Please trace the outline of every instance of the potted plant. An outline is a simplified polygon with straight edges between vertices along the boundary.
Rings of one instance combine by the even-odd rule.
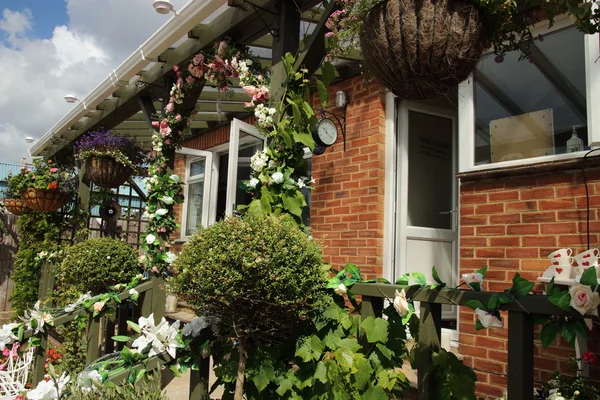
[[[127,137],[114,135],[110,130],[100,130],[89,133],[78,142],[75,147],[75,158],[83,163],[84,174],[88,179],[96,185],[106,188],[113,188],[118,187],[128,180],[135,173],[139,173],[143,164],[146,162],[146,154],[142,148],[132,139]]]
[[[340,4],[340,9],[333,13],[327,23],[327,27],[332,31],[327,34],[331,56],[340,56],[360,43],[364,60],[369,60],[367,70],[395,94],[402,98],[415,99],[426,99],[444,95],[453,87],[468,77],[475,68],[485,49],[492,47],[497,55],[496,61],[501,62],[505,53],[514,50],[522,51],[522,58],[528,58],[530,44],[534,41],[529,27],[543,20],[548,20],[551,25],[556,15],[568,12],[578,29],[589,34],[597,33],[600,29],[600,12],[592,10],[592,3],[587,1],[566,2],[562,0],[526,0],[511,2],[503,0],[334,0]]]
[[[33,169],[28,169],[23,175],[23,179],[19,185],[21,197],[29,208],[36,211],[45,212],[52,212],[56,211],[68,202],[71,198],[77,186],[77,181],[73,172],[67,169],[61,169],[56,163],[51,160],[35,159]]]
[[[25,175],[30,171],[28,167],[21,167],[20,173],[16,175],[9,173],[8,177],[7,188],[5,192],[4,203],[5,206],[8,211],[15,215],[21,215],[30,210],[24,201],[20,196],[20,191],[24,188],[23,183],[25,179]]]

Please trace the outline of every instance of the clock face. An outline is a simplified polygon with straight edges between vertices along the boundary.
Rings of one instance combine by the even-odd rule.
[[[334,144],[337,140],[338,132],[337,127],[333,121],[327,118],[323,118],[325,119],[320,120],[317,126],[317,133],[319,141],[321,141],[324,146],[330,146]]]

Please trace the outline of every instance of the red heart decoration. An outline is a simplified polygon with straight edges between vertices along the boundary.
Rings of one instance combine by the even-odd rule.
[[[562,274],[563,268],[556,268],[556,271],[559,275],[561,272]]]
[[[562,256],[560,254],[556,254],[555,256],[554,254],[554,258],[559,258]]]
[[[590,258],[591,256],[591,254],[586,254],[581,258]]]
[[[581,263],[583,264],[581,265],[586,266],[590,266],[590,262],[589,261],[585,261]]]
[[[555,261],[554,260],[553,265],[560,265],[560,262],[559,261]]]

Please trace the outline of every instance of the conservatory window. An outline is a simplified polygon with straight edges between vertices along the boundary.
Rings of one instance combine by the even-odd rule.
[[[197,159],[189,161],[187,170],[188,174],[186,200],[186,215],[185,236],[189,236],[196,232],[202,223],[204,196],[205,178],[205,158]]]
[[[587,127],[585,71],[583,34],[573,27],[550,34],[542,41],[537,40],[534,44],[531,61],[519,61],[519,52],[507,53],[502,63],[495,63],[495,55],[488,55],[479,64],[474,76],[475,124],[475,164],[484,164],[558,154],[584,150],[580,141],[568,141],[573,137],[579,137],[587,147]]]

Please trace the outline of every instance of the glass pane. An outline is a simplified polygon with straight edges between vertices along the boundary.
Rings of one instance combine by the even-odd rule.
[[[204,174],[205,172],[205,160],[203,159],[191,163],[190,166],[190,172],[189,172],[191,177]]]
[[[250,179],[250,175],[252,171],[250,167],[251,157],[258,151],[262,151],[264,141],[261,139],[254,138],[250,143],[240,144],[238,152],[238,164],[236,188],[236,193],[235,208],[239,205],[248,205],[252,199],[252,196],[240,187],[242,181]]]
[[[203,207],[204,185],[204,180],[199,181],[188,184],[188,198],[186,199],[187,205],[186,237],[195,233],[202,225],[202,211]]]
[[[502,63],[496,63],[494,54],[486,56],[479,64],[475,76],[475,164],[483,164],[584,150],[587,146],[587,119],[585,103],[585,70],[583,34],[574,28],[568,28],[544,36],[543,41],[537,40],[534,49],[540,52],[530,61],[519,61],[519,52],[507,53]],[[583,141],[583,145],[579,144],[578,138]]]
[[[452,120],[451,119],[410,111],[408,127],[409,143],[408,155],[409,159],[408,196],[408,226],[414,226],[447,229],[452,229],[452,204],[453,164],[452,160],[453,148],[452,138],[453,134]]]

